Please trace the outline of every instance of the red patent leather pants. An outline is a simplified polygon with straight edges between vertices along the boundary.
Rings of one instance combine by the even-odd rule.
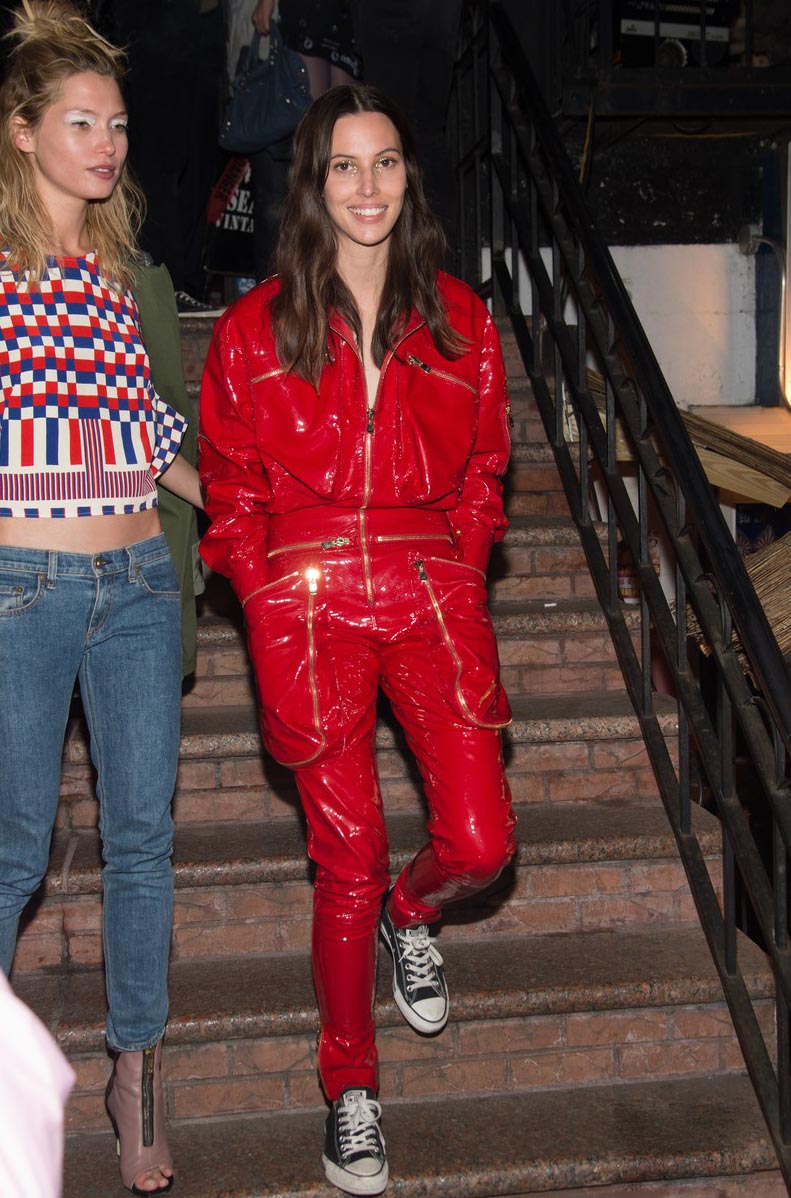
[[[318,1072],[330,1101],[349,1085],[379,1087],[373,1013],[378,924],[382,897],[390,883],[388,847],[375,759],[376,697],[380,686],[388,697],[420,769],[429,810],[429,839],[398,877],[390,903],[394,922],[400,926],[436,921],[445,902],[478,892],[496,878],[514,852],[514,820],[503,767],[499,727],[508,721],[507,703],[499,690],[497,658],[481,573],[458,561],[444,514],[419,512],[317,511],[274,518],[269,537],[270,582],[246,603],[249,645],[258,683],[263,739],[273,756],[294,769],[308,825],[308,853],[316,865],[313,934],[313,967],[321,1020]]]

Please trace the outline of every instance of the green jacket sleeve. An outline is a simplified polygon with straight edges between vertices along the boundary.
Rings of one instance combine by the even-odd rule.
[[[197,460],[197,419],[184,382],[178,316],[171,278],[166,266],[136,266],[133,293],[139,309],[142,335],[150,363],[154,387],[158,394],[190,422],[180,450],[194,466]],[[182,608],[182,668],[184,676],[194,672],[196,661],[196,643],[197,623],[195,601],[196,589],[198,530],[195,510],[191,505],[162,487],[158,487],[158,506],[162,528],[173,557],[179,580]]]

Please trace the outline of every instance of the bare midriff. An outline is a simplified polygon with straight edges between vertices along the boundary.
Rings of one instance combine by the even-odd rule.
[[[156,508],[130,514],[102,515],[53,519],[47,518],[0,517],[0,545],[79,553],[90,553],[121,548],[158,535],[161,530],[158,512]]]

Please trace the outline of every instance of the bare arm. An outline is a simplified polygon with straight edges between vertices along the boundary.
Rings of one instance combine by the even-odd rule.
[[[270,22],[275,4],[275,0],[258,0],[251,18],[255,28],[258,33],[264,35],[269,34]]]
[[[174,494],[198,508],[203,509],[204,505],[197,471],[181,454],[177,454],[166,470],[157,479],[158,483]]]

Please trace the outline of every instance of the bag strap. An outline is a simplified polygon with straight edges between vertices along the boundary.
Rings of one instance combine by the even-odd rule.
[[[278,21],[273,18],[270,21],[270,28],[269,35],[270,39],[269,52],[269,57],[270,61],[275,59],[283,50],[283,42]]]
[[[260,46],[262,35],[255,30],[245,56],[241,61],[242,65],[237,78],[242,79],[250,75],[252,71],[260,65]],[[274,19],[270,19],[268,63],[272,64],[278,56],[282,54],[285,48],[278,22]]]
[[[242,77],[249,75],[254,68],[258,65],[261,38],[261,34],[255,30],[247,50],[246,56],[243,61],[243,66],[241,72]]]

